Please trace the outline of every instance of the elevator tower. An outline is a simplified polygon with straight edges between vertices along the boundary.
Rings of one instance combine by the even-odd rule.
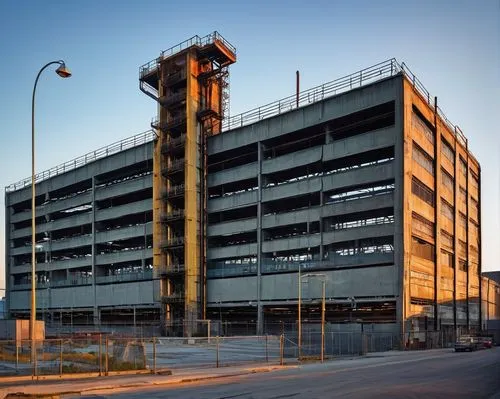
[[[201,326],[200,320],[205,319],[206,261],[206,137],[221,133],[221,123],[227,112],[229,104],[229,65],[236,61],[236,49],[216,31],[204,37],[195,36],[161,53],[159,57],[140,67],[140,89],[158,103],[158,116],[151,124],[157,135],[154,145],[153,188],[153,258],[155,276],[160,282],[158,299],[162,305],[161,317],[165,334],[191,336],[197,332]]]

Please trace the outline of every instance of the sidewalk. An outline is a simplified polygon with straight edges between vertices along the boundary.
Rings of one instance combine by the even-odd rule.
[[[440,348],[438,349],[412,350],[404,350],[406,351],[395,350],[380,352],[370,352],[362,357],[368,358],[373,357],[388,357],[399,356],[418,355],[442,353],[450,353],[454,351],[454,348]]]
[[[248,367],[248,365],[244,366],[227,367],[204,369],[184,369],[176,370],[170,375],[154,374],[138,374],[120,375],[108,377],[96,377],[81,379],[47,380],[36,380],[14,381],[8,382],[1,379],[0,394],[0,399],[4,398],[10,393],[16,393],[46,395],[71,397],[72,393],[76,398],[81,393],[92,391],[99,391],[111,389],[180,383],[235,376],[293,368],[298,366],[290,366],[268,365]]]

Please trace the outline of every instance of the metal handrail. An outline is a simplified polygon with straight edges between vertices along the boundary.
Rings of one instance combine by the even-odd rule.
[[[187,72],[185,68],[184,68],[177,71],[170,74],[171,75],[166,76],[164,80],[164,84],[168,85],[168,84],[173,82],[182,80],[186,79],[187,75]]]
[[[184,294],[181,292],[172,292],[174,293],[166,294],[162,295],[162,299],[161,297],[162,302],[180,302],[184,300]]]
[[[175,245],[180,245],[184,244],[184,237],[182,236],[175,236],[171,238],[166,240],[161,243],[161,246],[164,247]]]
[[[185,185],[183,184],[178,184],[180,185],[172,186],[164,193],[164,196],[173,196],[184,192],[185,190]]]
[[[183,168],[185,164],[185,159],[183,158],[179,158],[181,159],[176,159],[172,161],[169,165],[167,165],[166,169],[172,171],[176,170],[181,169]]]
[[[298,102],[296,95],[292,95],[279,100],[228,118],[223,121],[223,131],[230,130],[257,122],[263,119],[271,117],[320,101],[324,99],[350,90],[381,79],[396,75],[401,72],[401,67],[394,58],[380,63],[335,80],[313,88],[300,92],[298,96]]]
[[[180,273],[184,272],[185,268],[184,264],[173,264],[169,265],[163,265],[157,268],[157,273],[161,274],[170,273]]]
[[[115,275],[103,276],[96,276],[95,281],[97,283],[119,282],[126,281],[150,280],[153,278],[153,274],[152,270],[148,270],[148,271],[128,273],[124,273]]]
[[[403,74],[432,109],[434,109],[433,98],[430,93],[412,71],[408,67],[404,62],[400,64],[395,58],[392,58],[364,69],[307,90],[301,92],[297,95],[292,95],[273,102],[230,117],[223,120],[222,125],[222,131],[225,132],[258,122],[258,121],[276,116],[286,112],[312,104],[334,96],[398,74]],[[467,145],[467,140],[460,128],[452,123],[445,115],[441,108],[438,105],[437,110],[438,115],[445,123],[450,130],[463,145]]]
[[[421,95],[431,109],[435,109],[435,105],[433,101],[433,98],[421,82],[409,68],[404,62],[401,65],[401,69],[403,73],[413,85],[413,86]],[[467,146],[467,139],[459,127],[451,122],[446,116],[441,108],[438,105],[437,109],[437,113],[441,120],[446,124],[448,128],[455,136],[461,143],[462,145]]]
[[[162,106],[167,106],[172,105],[172,104],[181,102],[181,101],[186,99],[186,91],[184,90],[185,91],[181,91],[167,95],[161,96],[159,99],[160,104],[164,105]]]
[[[184,209],[174,209],[169,212],[165,214],[162,218],[164,220],[171,220],[180,217],[184,217],[185,212]]]
[[[215,31],[201,38],[197,35],[194,36],[184,41],[161,52],[159,57],[152,60],[142,65],[139,69],[141,78],[148,74],[157,68],[160,61],[165,58],[169,57],[186,49],[194,45],[199,46],[205,46],[214,43],[216,40],[221,42],[231,51],[236,55],[236,48],[231,44],[221,35],[216,31]]]
[[[177,146],[184,143],[186,140],[186,134],[182,134],[178,137],[165,140],[164,144],[166,145],[173,146]]]
[[[39,173],[35,177],[35,182],[38,183],[42,181],[72,170],[113,154],[153,141],[155,137],[155,132],[152,130],[148,130],[101,148],[69,161]],[[9,185],[5,189],[6,192],[13,192],[31,185],[31,177]]]

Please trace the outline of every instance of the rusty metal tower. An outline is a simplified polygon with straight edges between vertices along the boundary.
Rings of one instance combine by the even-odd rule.
[[[154,147],[153,186],[153,260],[156,279],[160,279],[160,290],[158,298],[162,304],[162,324],[167,335],[179,335],[190,336],[197,332],[199,319],[205,319],[206,255],[206,137],[220,132],[228,101],[228,66],[236,61],[236,49],[216,31],[204,37],[195,36],[161,53],[159,57],[140,67],[140,90],[158,102],[158,116],[151,124],[157,134]]]

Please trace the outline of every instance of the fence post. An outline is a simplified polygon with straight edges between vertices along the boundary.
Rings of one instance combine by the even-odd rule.
[[[17,340],[16,341],[16,372],[18,372],[19,358],[19,344]],[[22,346],[22,343],[21,344]]]
[[[108,353],[109,341],[108,336],[106,336],[105,341],[105,374],[107,377],[109,368],[108,359]]]
[[[156,374],[156,337],[153,337],[153,373]]]
[[[284,336],[282,333],[280,336],[280,365],[283,366],[284,364]]]
[[[99,334],[99,348],[98,352],[99,360],[99,376],[102,376],[102,334]]]
[[[34,355],[31,361],[33,362],[32,367],[32,377],[34,378],[36,376],[37,366],[36,367],[37,359],[37,355],[36,350],[35,340],[32,340],[31,343],[32,348],[30,349],[33,351]]]
[[[367,354],[367,348],[368,344],[367,337],[364,333],[365,332],[361,332],[361,354],[362,356]]]
[[[219,336],[217,336],[216,339],[216,367],[219,368]]]
[[[207,325],[207,332],[208,344],[210,344],[210,337],[211,333],[210,320],[208,320]]]
[[[42,341],[42,345],[41,350],[42,348],[41,353],[42,355],[41,358],[42,363],[44,359],[45,341]],[[38,371],[37,369],[37,373],[38,375]],[[38,361],[37,364],[38,366]]]
[[[60,344],[59,363],[59,373],[61,377],[63,373],[63,339],[60,340]]]
[[[266,363],[268,363],[268,336],[266,333],[265,340],[265,355]]]

